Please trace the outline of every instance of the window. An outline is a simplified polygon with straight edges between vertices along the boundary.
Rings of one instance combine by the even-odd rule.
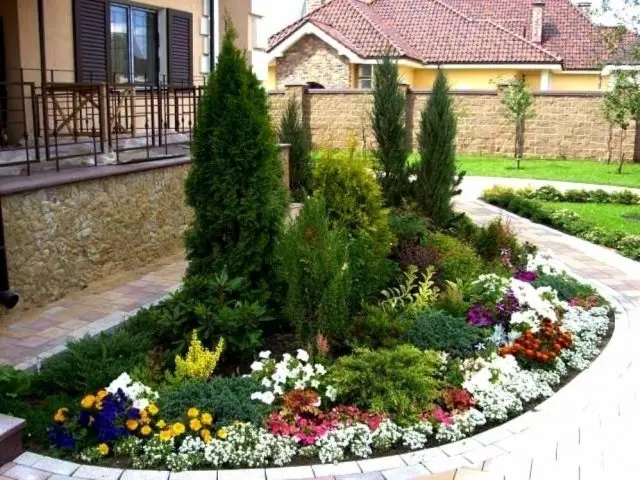
[[[359,72],[359,77],[358,82],[359,88],[364,89],[371,89],[373,86],[373,65],[360,65],[358,70]]]
[[[253,15],[251,16],[252,24],[253,44],[253,48],[258,49],[266,49],[267,43],[265,40],[265,36],[263,33],[263,29],[262,24],[263,20],[261,16]]]
[[[110,28],[111,54],[111,79],[118,83],[157,83],[157,17],[155,12],[148,10],[121,5],[112,4],[110,8],[111,23]]]

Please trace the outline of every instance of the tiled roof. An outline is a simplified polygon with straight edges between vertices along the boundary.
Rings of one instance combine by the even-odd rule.
[[[597,69],[608,55],[601,29],[595,25],[569,0],[545,0],[542,45],[530,41],[531,34],[532,0],[331,0],[270,38],[270,49],[274,48],[304,25],[310,22],[362,58],[377,58],[387,51],[394,55],[430,64],[437,63],[561,63],[565,69]]]

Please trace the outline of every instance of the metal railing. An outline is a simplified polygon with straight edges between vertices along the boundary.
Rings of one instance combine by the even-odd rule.
[[[31,174],[34,169],[48,169],[54,163],[57,170],[68,166],[130,163],[184,156],[196,126],[197,109],[204,86],[204,81],[189,85],[172,85],[162,80],[157,84],[126,84],[111,82],[92,83],[58,82],[47,83],[44,87],[34,82],[21,81],[0,83],[0,176],[4,167],[22,167],[20,173]]]

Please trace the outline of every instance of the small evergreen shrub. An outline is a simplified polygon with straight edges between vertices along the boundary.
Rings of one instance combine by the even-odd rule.
[[[407,164],[407,159],[409,152],[405,120],[406,102],[405,97],[400,88],[398,65],[389,55],[385,55],[374,70],[373,108],[371,115],[372,128],[377,146],[374,154],[378,164],[378,176],[387,206],[400,206],[408,195],[409,182]]]
[[[481,259],[475,251],[468,245],[453,237],[440,233],[436,233],[429,236],[428,244],[434,246],[439,254],[440,260],[436,266],[436,277],[441,285],[448,281],[455,281],[459,279],[463,281],[470,281],[475,280],[480,273],[482,273],[483,263]]]
[[[279,248],[280,266],[278,274],[286,289],[283,314],[295,332],[302,345],[306,345],[314,339],[319,332],[334,343],[344,339],[348,330],[351,311],[353,277],[349,253],[350,244],[345,231],[341,228],[331,229],[326,211],[326,203],[322,197],[314,196],[307,201],[299,216],[289,227],[283,237]]]
[[[160,411],[160,416],[168,422],[172,420],[183,418],[189,408],[194,407],[212,414],[216,425],[231,425],[234,421],[249,422],[255,425],[261,425],[263,418],[269,412],[269,407],[261,402],[251,400],[251,394],[261,389],[260,385],[251,378],[239,377],[214,377],[208,381],[199,381],[195,380],[182,383],[174,390],[162,392],[158,404]]]
[[[226,269],[232,278],[239,277],[247,279],[252,290],[267,291],[273,278],[274,250],[282,228],[286,212],[286,194],[282,184],[281,165],[269,116],[266,92],[246,61],[245,55],[233,44],[237,34],[228,21],[216,67],[209,77],[199,107],[195,133],[192,143],[192,162],[185,189],[187,202],[194,209],[194,218],[186,236],[186,247],[189,264],[187,275],[212,275]]]
[[[590,198],[590,193],[584,190],[571,189],[566,191],[565,191],[563,196],[565,202],[584,203],[589,202]]]
[[[561,274],[547,275],[541,275],[532,283],[536,287],[548,286],[557,291],[559,299],[564,301],[568,301],[574,298],[579,298],[584,299],[596,294],[598,293],[594,288],[589,285],[582,283],[565,273]]]
[[[514,233],[507,224],[500,218],[494,220],[484,227],[478,229],[475,240],[475,248],[478,253],[485,261],[490,262],[498,260],[507,252],[509,260],[516,255],[519,248],[517,239]]]
[[[280,124],[279,135],[280,142],[286,144],[290,145],[289,155],[290,163],[290,185],[295,201],[302,201],[306,195],[311,194],[311,138],[308,124],[302,116],[299,100],[295,98],[291,98],[288,102]]]
[[[399,243],[410,242],[422,242],[426,239],[429,225],[425,218],[410,212],[394,211],[389,217],[389,224],[393,234]]]
[[[610,198],[612,203],[616,203],[630,205],[640,203],[640,197],[632,191],[628,190],[620,190],[611,192]]]
[[[562,201],[564,198],[563,194],[556,188],[550,185],[546,185],[541,187],[533,192],[532,198],[536,198],[543,201],[549,201],[553,202]]]
[[[397,423],[406,424],[416,419],[440,396],[441,382],[437,380],[440,363],[436,352],[423,352],[410,345],[403,345],[390,349],[382,349],[375,351],[360,349],[351,355],[342,357],[330,368],[327,381],[337,389],[339,402],[346,404],[351,404],[368,411],[389,414]]]
[[[486,340],[487,334],[483,329],[469,325],[464,317],[455,316],[441,310],[433,309],[424,310],[416,319],[414,323],[408,330],[405,338],[409,343],[422,350],[445,351],[455,357],[465,357],[474,353],[474,346]]]

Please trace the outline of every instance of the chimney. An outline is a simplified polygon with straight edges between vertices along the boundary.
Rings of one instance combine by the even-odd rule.
[[[590,17],[592,4],[590,1],[581,1],[583,2],[578,2],[576,5],[578,8],[585,16]]]
[[[544,14],[545,0],[533,0],[532,5],[532,18],[531,37],[531,41],[537,44],[542,44],[542,35],[544,19]]]
[[[328,0],[304,0],[303,9],[303,16],[309,13],[324,4]]]

